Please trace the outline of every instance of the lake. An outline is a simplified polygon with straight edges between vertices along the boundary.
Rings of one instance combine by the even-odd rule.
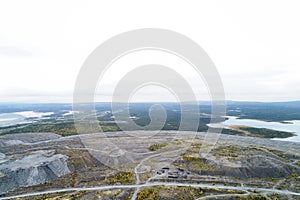
[[[285,138],[274,138],[274,140],[291,141],[296,142],[300,142],[300,120],[286,121],[288,123],[272,122],[268,122],[259,120],[249,119],[238,119],[237,117],[231,116],[225,116],[229,119],[221,123],[209,124],[210,127],[219,127],[223,125],[227,127],[234,125],[240,125],[253,127],[258,128],[264,128],[281,131],[292,132],[296,133],[298,135],[293,137]]]
[[[19,124],[26,124],[34,122],[34,121],[42,118],[43,117],[48,116],[53,114],[53,112],[43,112],[25,111],[21,111],[23,112],[5,113],[0,114],[0,127],[4,127],[11,126]],[[27,119],[30,118],[30,120]]]

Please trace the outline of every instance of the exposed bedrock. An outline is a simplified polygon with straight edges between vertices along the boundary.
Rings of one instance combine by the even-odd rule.
[[[53,180],[66,174],[70,173],[66,160],[69,158],[65,155],[59,154],[54,154],[54,151],[36,151],[34,153],[15,160],[16,159],[9,160],[1,164],[0,165],[0,193],[3,193],[14,190],[18,188],[30,186],[39,184],[44,183],[48,181]]]
[[[213,160],[206,161],[219,169],[216,171],[201,171],[201,175],[220,175],[232,177],[243,178],[282,178],[288,176],[294,172],[300,173],[300,167],[298,166],[289,164],[279,160],[276,160],[270,157],[252,156],[245,159],[240,162],[239,165],[228,165],[224,165],[224,163],[217,162]]]

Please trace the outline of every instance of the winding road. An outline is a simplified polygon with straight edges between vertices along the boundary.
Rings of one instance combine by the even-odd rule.
[[[6,200],[16,198],[20,198],[40,195],[57,193],[64,192],[85,191],[109,190],[116,189],[124,189],[139,188],[143,188],[155,186],[185,186],[198,187],[210,189],[223,189],[241,191],[255,191],[263,193],[274,193],[278,194],[289,195],[300,196],[300,193],[290,191],[286,190],[280,190],[268,188],[259,188],[251,187],[233,186],[216,185],[206,184],[188,183],[166,182],[150,182],[143,184],[121,185],[110,185],[104,186],[86,187],[82,187],[66,188],[36,192],[18,195],[5,197],[0,197],[0,200]]]

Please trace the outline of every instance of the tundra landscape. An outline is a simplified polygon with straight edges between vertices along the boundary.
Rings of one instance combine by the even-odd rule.
[[[300,25],[300,0],[210,0],[153,0],[149,1],[133,0],[112,0],[108,1],[86,0],[53,0],[49,1],[29,0],[0,0],[0,200],[300,200]]]
[[[176,111],[177,104],[166,102],[165,106],[169,114],[165,130],[145,130],[119,131],[117,125],[113,123],[110,108],[105,104],[98,104],[98,111],[99,123],[108,127],[104,133],[93,133],[78,135],[73,129],[72,116],[68,105],[53,104],[47,105],[40,104],[33,106],[39,110],[28,112],[32,115],[16,121],[14,125],[11,117],[10,125],[1,127],[0,147],[1,157],[0,169],[1,175],[0,179],[1,199],[155,199],[292,199],[298,199],[300,194],[300,150],[299,141],[292,142],[286,139],[296,137],[298,133],[253,127],[249,127],[246,133],[229,125],[222,135],[200,131],[209,125],[209,120],[204,119],[197,132],[175,130],[179,123],[176,119],[180,113]],[[282,109],[293,110],[295,114],[291,113],[285,117],[281,115],[277,118],[260,115],[258,119],[274,123],[291,124],[293,120],[297,120],[297,109],[299,102],[271,104],[228,102],[233,116],[254,119],[255,113],[254,108],[258,106],[267,107],[272,106],[274,112],[283,113]],[[151,104],[132,104],[131,111],[137,123],[149,123],[149,116],[146,111]],[[19,115],[27,112],[31,105],[2,105],[2,109],[11,115]],[[219,138],[217,142],[210,147],[206,144],[204,139],[208,134]],[[210,105],[205,105],[202,110],[201,116],[207,116],[210,112]],[[109,143],[117,146],[119,150],[105,148]],[[202,152],[206,147],[211,149],[208,155]]]

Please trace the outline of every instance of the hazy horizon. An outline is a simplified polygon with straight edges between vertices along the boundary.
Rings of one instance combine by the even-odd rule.
[[[78,1],[68,1],[62,2],[54,1],[43,3],[36,1],[9,1],[0,3],[0,20],[1,24],[0,39],[0,102],[50,102],[57,103],[72,102],[73,91],[77,76],[83,63],[91,52],[104,41],[122,32],[140,28],[154,27],[172,30],[185,35],[195,41],[205,50],[217,67],[224,85],[226,99],[244,101],[278,102],[300,100],[300,78],[300,62],[299,58],[300,46],[300,29],[299,25],[300,14],[298,10],[300,2],[294,1],[283,2],[279,1],[252,1],[248,3],[236,1],[213,1],[209,2],[199,1],[192,1],[186,4],[172,1],[157,2],[161,6],[157,7],[155,1],[150,4],[144,4],[138,1],[132,1],[141,8],[137,10],[126,2],[122,2],[116,7],[114,2],[103,2],[91,1],[85,4]],[[210,96],[204,82],[191,70],[189,65],[176,57],[166,53],[158,52],[141,52],[128,55],[114,63],[103,77],[96,92],[96,101],[111,101],[112,93],[117,82],[127,72],[136,66],[149,63],[162,64],[172,67],[188,80],[192,87],[198,100],[209,100]],[[169,93],[162,89],[148,87],[144,88],[135,95],[133,101],[172,101],[176,99]],[[115,11],[118,15],[112,14],[111,10]]]
[[[125,102],[120,102],[104,101],[101,102],[99,101],[92,102],[96,104],[99,103],[125,103],[150,103],[148,104],[155,103],[192,103],[196,102],[200,104],[201,106],[201,103],[208,103],[212,101],[208,100],[199,100],[197,101],[187,101],[183,102],[171,101],[143,101]],[[231,102],[244,103],[290,103],[299,102],[300,104],[300,98],[299,100],[281,101],[256,101],[238,100],[225,100],[225,103]],[[47,101],[49,102],[0,102],[0,105],[7,104],[73,104],[73,102],[51,102]],[[91,102],[87,102],[85,103],[89,103]]]

